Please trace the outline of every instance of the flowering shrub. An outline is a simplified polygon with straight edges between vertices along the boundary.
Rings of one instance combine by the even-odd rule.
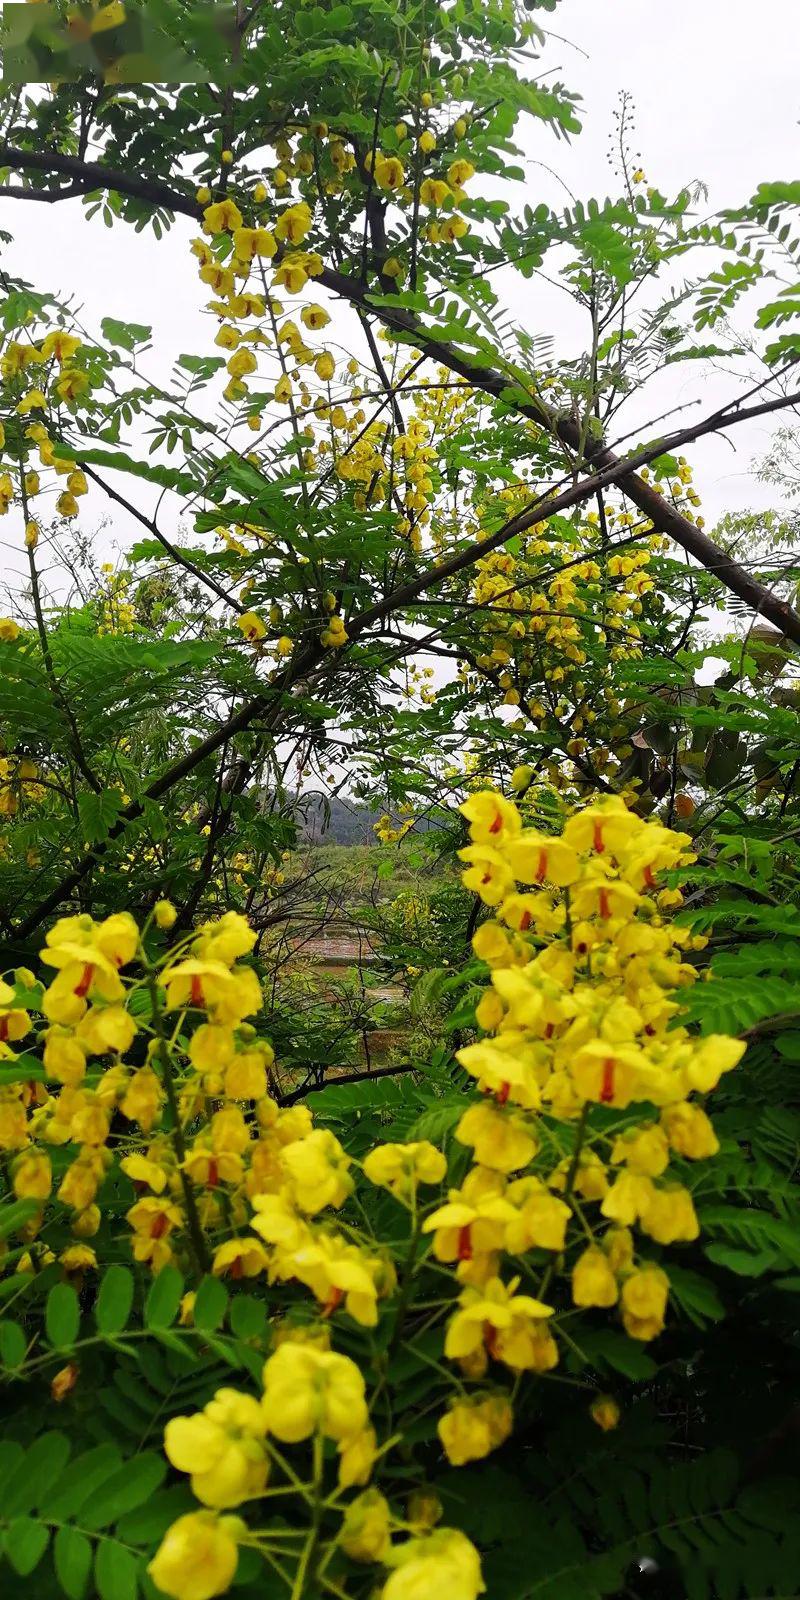
[[[681,893],[659,883],[692,861],[689,837],[640,818],[612,797],[570,815],[559,838],[525,827],[516,804],[483,790],[461,806],[470,826],[463,881],[494,914],[478,926],[472,945],[489,974],[475,1012],[478,1036],[456,1052],[468,1084],[450,1139],[378,1142],[360,1161],[301,1103],[281,1105],[270,1092],[273,1051],[256,1030],[261,985],[247,958],[256,936],[234,912],[163,949],[175,912],[161,901],[141,931],[130,915],[62,917],[47,934],[41,960],[52,975],[43,991],[25,971],[0,991],[3,1081],[0,1137],[18,1206],[4,1269],[18,1284],[54,1262],[86,1294],[111,1242],[102,1199],[111,1186],[134,1186],[124,1213],[132,1259],[158,1275],[178,1269],[196,1286],[214,1277],[266,1299],[269,1323],[249,1349],[256,1390],[222,1386],[201,1410],[168,1421],[163,1448],[199,1504],[170,1525],[148,1567],[158,1590],[179,1600],[208,1600],[230,1587],[242,1551],[256,1552],[293,1593],[367,1594],[380,1582],[382,1600],[413,1600],[438,1593],[473,1600],[484,1590],[479,1552],[461,1528],[442,1524],[443,1505],[426,1476],[433,1441],[454,1468],[482,1459],[528,1425],[538,1383],[566,1380],[584,1385],[592,1418],[605,1431],[618,1422],[618,1403],[592,1377],[591,1343],[603,1325],[640,1344],[658,1337],[669,1311],[672,1249],[699,1233],[692,1197],[694,1164],[714,1155],[719,1145],[701,1100],[742,1056],[744,1044],[726,1036],[695,1037],[676,1023],[680,990],[698,977],[685,954],[704,942],[668,919]],[[32,1031],[34,1008],[43,1015],[41,1064],[16,1049]],[[197,1287],[181,1300],[181,1324],[192,1328]]]

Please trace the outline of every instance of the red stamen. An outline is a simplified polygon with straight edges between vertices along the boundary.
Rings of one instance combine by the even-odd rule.
[[[499,813],[497,813],[488,830],[492,834],[496,834],[502,830],[502,819]]]
[[[237,1280],[242,1279],[244,1270],[243,1263],[241,1258],[236,1258],[232,1263],[230,1269],[230,1278]]]
[[[344,1291],[339,1288],[335,1287],[331,1289],[328,1297],[323,1306],[322,1313],[324,1317],[330,1316],[338,1307],[344,1297]]]
[[[157,1216],[151,1224],[150,1233],[151,1239],[157,1240],[163,1237],[169,1228],[169,1219],[162,1213]]]
[[[593,833],[593,847],[596,852],[602,853],[604,849],[604,844],[602,832],[602,822],[595,822]]]
[[[520,920],[520,931],[527,931],[533,921],[531,911],[526,910],[523,913]]]
[[[191,980],[190,997],[190,1004],[193,1006],[202,1007],[204,1003],[202,980],[197,976],[193,976]]]
[[[544,1031],[544,1037],[547,1041],[552,1037],[554,1030],[554,1025],[551,1021],[550,1023],[546,1024]]]
[[[87,963],[84,967],[82,976],[74,991],[75,996],[81,998],[85,998],[91,985],[94,969],[93,963]]]
[[[9,1018],[7,1014],[3,1014],[0,1018],[0,1041],[6,1041],[8,1037],[9,1025]]]
[[[645,884],[649,887],[655,887],[655,879],[650,865],[648,863],[643,870],[643,877]]]
[[[217,1186],[219,1182],[219,1176],[218,1163],[216,1158],[209,1158],[208,1173],[206,1183],[208,1187],[213,1188]]]
[[[496,1099],[498,1105],[505,1105],[508,1100],[510,1091],[510,1081],[504,1081],[497,1092]]]
[[[498,1359],[497,1352],[497,1348],[498,1330],[490,1322],[486,1321],[483,1325],[483,1340],[488,1353],[493,1359]]]
[[[458,1235],[457,1252],[457,1258],[458,1262],[469,1261],[473,1258],[473,1252],[471,1238],[471,1223],[459,1229]]]
[[[544,849],[540,849],[539,858],[535,881],[540,884],[545,878],[547,868],[547,851]]]
[[[604,888],[599,891],[599,911],[602,918],[607,919],[611,914],[610,910],[608,890]]]
[[[482,885],[488,884],[491,880],[491,872],[486,872],[481,880]]]
[[[614,1085],[615,1062],[613,1058],[607,1058],[603,1064],[603,1073],[600,1092],[600,1102],[608,1104],[613,1100],[615,1090]]]

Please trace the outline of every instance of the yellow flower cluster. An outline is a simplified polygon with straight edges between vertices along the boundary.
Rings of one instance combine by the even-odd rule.
[[[56,327],[37,343],[32,338],[25,344],[9,337],[2,346],[0,369],[5,403],[12,411],[15,439],[23,427],[16,419],[65,407],[72,410],[91,389],[90,373],[77,364],[76,358],[82,347],[80,338]],[[56,501],[56,509],[63,519],[72,519],[78,514],[79,500],[88,490],[87,478],[74,459],[56,453],[48,427],[41,419],[28,423],[21,436],[30,443],[25,449],[37,448],[40,465],[67,480]],[[13,470],[0,471],[0,514],[7,514],[12,504],[19,503],[24,519],[24,544],[30,550],[35,549],[40,535],[39,524],[31,512],[31,503],[42,491],[41,474],[30,466],[20,465],[17,451]],[[6,446],[6,426],[0,423],[0,451]]]
[[[151,1565],[151,1577],[174,1600],[208,1600],[230,1587],[241,1544],[267,1550],[274,1535],[231,1514],[272,1494],[297,1495],[313,1542],[386,1569],[380,1600],[413,1600],[434,1590],[472,1600],[483,1591],[478,1553],[458,1529],[436,1528],[437,1510],[396,1512],[373,1480],[399,1437],[386,1435],[371,1396],[384,1371],[334,1348],[382,1325],[394,1350],[410,1321],[439,1331],[438,1381],[453,1379],[436,1426],[443,1453],[455,1467],[482,1458],[510,1437],[516,1389],[525,1377],[545,1381],[558,1364],[574,1318],[613,1312],[630,1338],[650,1341],[663,1327],[670,1292],[665,1249],[697,1237],[691,1164],[715,1154],[717,1140],[701,1099],[739,1059],[745,1046],[730,1037],[694,1037],[675,1023],[677,990],[697,977],[685,953],[702,942],[664,916],[682,897],[660,877],[691,862],[690,837],[638,817],[613,796],[569,815],[559,837],[527,828],[514,802],[485,790],[463,804],[471,839],[462,851],[465,883],[491,911],[472,939],[491,976],[475,1011],[478,1037],[457,1052],[475,1087],[455,1126],[456,1146],[472,1154],[467,1174],[444,1194],[449,1158],[428,1139],[378,1144],[359,1163],[302,1103],[281,1106],[274,1092],[272,1052],[248,1021],[261,1007],[260,984],[248,958],[256,936],[236,912],[201,927],[154,961],[151,934],[175,925],[173,906],[160,900],[142,932],[130,915],[62,917],[48,933],[41,959],[54,974],[41,999],[45,1083],[22,1081],[0,1087],[0,1136],[15,1194],[36,1207],[8,1250],[7,1267],[25,1273],[53,1258],[45,1243],[49,1202],[67,1209],[76,1241],[59,1255],[64,1273],[80,1274],[96,1264],[89,1240],[99,1228],[98,1190],[115,1162],[137,1191],[128,1213],[134,1259],[156,1271],[173,1261],[186,1272],[265,1281],[276,1298],[259,1397],[222,1388],[200,1413],[170,1421],[164,1443],[173,1467],[188,1474],[201,1508],[172,1525]],[[0,985],[0,1053],[9,1063],[32,1028],[31,973]],[[362,1185],[382,1189],[409,1220],[407,1243],[373,1229]],[[590,1387],[591,1414],[601,1429],[616,1425],[617,1403]],[[310,1481],[293,1465],[297,1448],[311,1452]],[[67,1146],[70,1158],[55,1180],[52,1149]],[[109,1139],[112,1117],[128,1121],[131,1133]],[[184,1296],[182,1323],[192,1324],[194,1294]]]
[[[667,1173],[672,1159],[700,1160],[719,1148],[711,1123],[692,1095],[708,1093],[744,1053],[744,1043],[720,1035],[697,1039],[672,1023],[678,1008],[673,992],[697,977],[684,949],[704,942],[663,918],[662,910],[681,901],[678,890],[658,890],[659,873],[691,862],[690,837],[641,819],[612,796],[569,817],[559,838],[524,828],[516,805],[486,790],[463,803],[472,841],[461,852],[465,881],[497,915],[477,928],[472,947],[491,969],[491,983],[478,1004],[477,1020],[488,1036],[461,1049],[458,1058],[486,1097],[463,1114],[456,1136],[473,1148],[477,1164],[447,1205],[428,1219],[439,1260],[453,1261],[466,1285],[463,1311],[450,1328],[451,1353],[485,1366],[488,1357],[542,1369],[558,1357],[547,1323],[553,1309],[530,1301],[519,1307],[496,1277],[502,1252],[565,1251],[569,1226],[577,1218],[585,1244],[571,1266],[572,1301],[579,1306],[620,1306],[624,1328],[633,1338],[652,1339],[663,1326],[669,1280],[657,1262],[637,1259],[634,1228],[661,1246],[697,1237],[698,1227],[690,1190]],[[554,1124],[574,1124],[571,1152],[547,1168]],[[541,1173],[509,1179],[539,1153],[546,1159]]]

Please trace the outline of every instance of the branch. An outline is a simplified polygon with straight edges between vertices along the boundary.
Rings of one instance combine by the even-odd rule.
[[[0,167],[61,174],[74,178],[79,187],[69,191],[56,191],[54,198],[67,198],[76,193],[102,189],[111,190],[190,217],[197,221],[203,212],[193,196],[185,195],[160,180],[144,179],[119,170],[54,151],[31,151],[0,143]],[[49,201],[53,192],[43,191],[29,191],[31,198]],[[0,191],[16,199],[27,191],[7,188]]]

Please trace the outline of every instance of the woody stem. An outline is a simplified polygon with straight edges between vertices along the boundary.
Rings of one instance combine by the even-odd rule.
[[[164,1028],[155,973],[148,967],[147,985],[151,1003],[152,1025],[156,1040],[155,1054],[172,1119],[170,1135],[178,1162],[187,1220],[187,1228],[198,1277],[209,1271],[210,1262],[192,1185],[184,1166],[186,1149],[182,1128],[171,1053]]]

